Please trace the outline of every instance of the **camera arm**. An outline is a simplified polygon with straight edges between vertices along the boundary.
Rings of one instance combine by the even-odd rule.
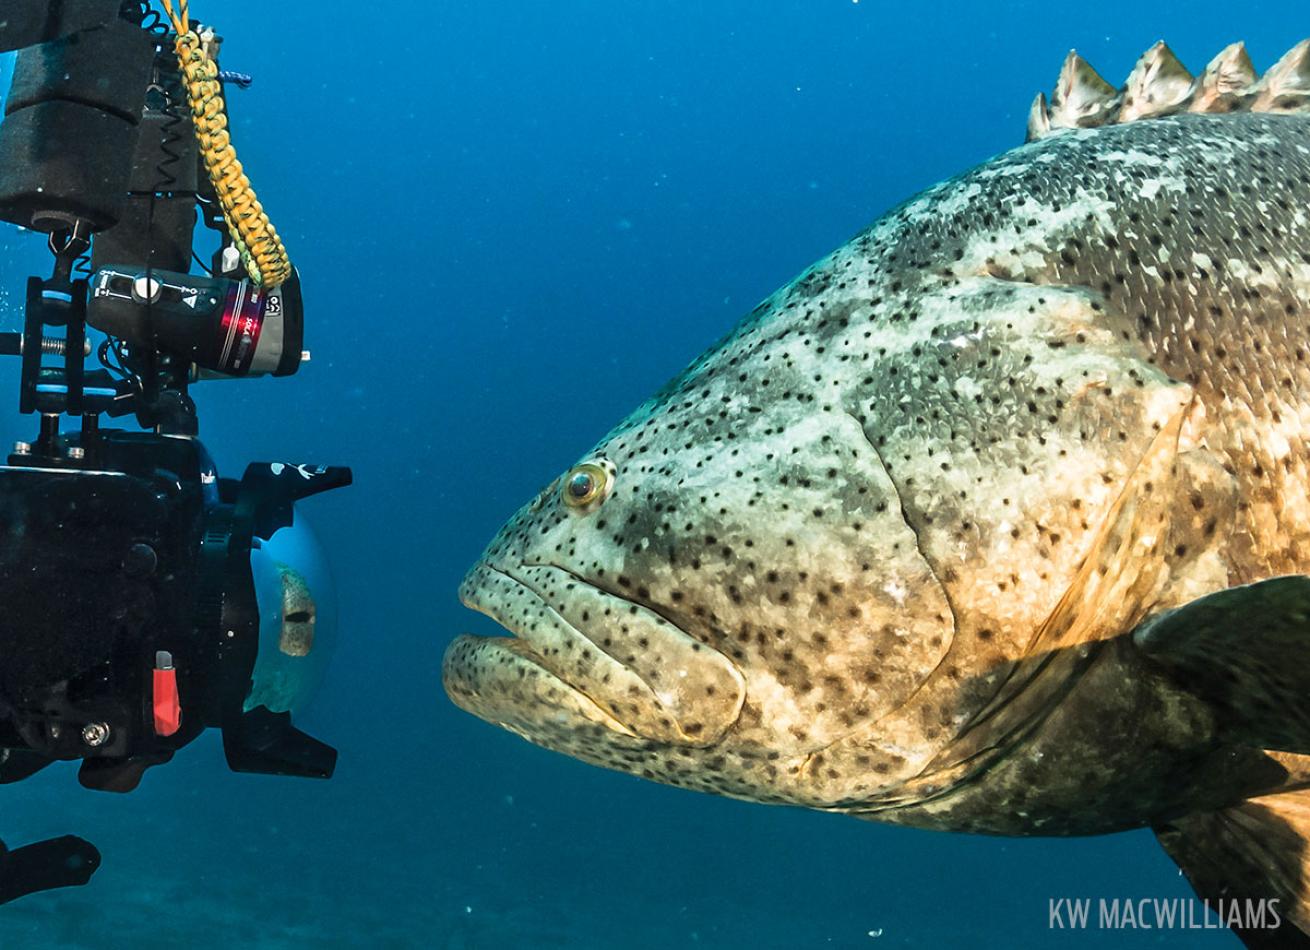
[[[57,38],[20,51],[0,133],[0,220],[48,233],[56,265],[50,279],[28,281],[26,326],[17,347],[23,358],[20,412],[47,415],[135,415],[141,427],[178,435],[198,434],[195,408],[187,389],[198,378],[294,374],[302,359],[302,307],[298,277],[292,269],[280,286],[255,286],[233,276],[241,261],[210,178],[203,172],[191,103],[164,20],[138,0],[63,0],[42,23],[33,15],[12,18],[0,32],[0,44],[41,35]],[[198,209],[202,223],[223,236],[208,276],[189,276]],[[83,369],[88,324],[113,338],[100,348],[100,362],[112,371]],[[222,39],[205,29],[203,41],[211,69]],[[250,78],[233,73],[233,84],[247,86]],[[88,269],[83,255],[93,235]],[[14,344],[4,343],[0,353],[14,353]]]

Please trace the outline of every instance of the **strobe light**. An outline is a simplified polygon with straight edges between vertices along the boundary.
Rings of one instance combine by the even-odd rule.
[[[303,308],[298,273],[276,288],[264,290],[250,282],[183,274],[164,270],[133,270],[105,267],[92,276],[86,322],[94,328],[139,347],[153,348],[188,360],[200,369],[226,376],[292,375],[300,366],[303,342]]]

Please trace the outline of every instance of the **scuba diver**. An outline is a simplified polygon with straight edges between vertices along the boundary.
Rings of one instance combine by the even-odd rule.
[[[18,51],[0,130],[0,220],[45,235],[54,258],[51,276],[27,279],[23,331],[0,334],[0,353],[20,358],[19,412],[40,417],[34,440],[17,443],[0,471],[0,749],[0,784],[21,781],[56,760],[80,760],[79,783],[90,789],[125,792],[207,728],[221,728],[226,759],[232,770],[328,778],[337,752],[291,725],[321,680],[336,630],[327,560],[294,506],[300,499],[351,483],[350,469],[275,462],[250,464],[240,480],[220,477],[202,442],[190,386],[200,380],[295,374],[304,358],[300,277],[237,161],[227,130],[225,86],[249,86],[249,77],[218,70],[219,35],[190,20],[187,0],[163,0],[164,16],[143,0],[5,0],[0,52]],[[37,891],[87,883],[101,859],[92,843],[68,835],[10,850],[0,842],[0,903]],[[218,247],[207,265],[192,248],[197,221],[218,234]],[[133,419],[140,430],[101,428],[101,417]]]

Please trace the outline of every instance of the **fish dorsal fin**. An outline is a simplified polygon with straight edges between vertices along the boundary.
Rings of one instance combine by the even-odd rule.
[[[1072,49],[1065,60],[1052,96],[1049,113],[1051,126],[1060,128],[1087,127],[1103,124],[1106,119],[1119,104],[1119,92],[1106,81]]]
[[[1305,40],[1292,49],[1269,70],[1257,85],[1252,105],[1255,110],[1281,113],[1306,111],[1310,103],[1310,40]]]
[[[1231,740],[1254,747],[1310,754],[1310,665],[1305,660],[1310,648],[1310,575],[1288,575],[1211,593],[1145,621],[1132,635],[1137,647],[1180,686],[1210,705]]]
[[[1027,141],[1032,141],[1042,138],[1051,131],[1051,121],[1045,93],[1039,92],[1031,105],[1029,113],[1027,136]]]
[[[1242,111],[1274,113],[1310,113],[1310,38],[1289,50],[1263,77],[1258,76],[1244,44],[1235,42],[1219,53],[1198,78],[1193,76],[1164,42],[1158,42],[1140,57],[1123,87],[1116,90],[1073,50],[1066,57],[1049,103],[1043,95],[1034,102],[1028,117],[1028,141],[1032,141],[1068,128],[1089,128],[1124,123],[1184,112],[1223,113]]]
[[[1190,105],[1190,111],[1217,113],[1235,111],[1248,104],[1258,77],[1244,43],[1238,42],[1228,46],[1209,63],[1200,78]]]
[[[1195,82],[1194,78],[1165,43],[1161,40],[1148,50],[1138,61],[1128,78],[1124,91],[1122,104],[1116,121],[1122,123],[1155,116],[1172,114],[1184,109],[1189,101]]]

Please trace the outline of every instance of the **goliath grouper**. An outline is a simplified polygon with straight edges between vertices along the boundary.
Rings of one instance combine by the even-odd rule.
[[[1229,47],[1196,79],[1159,43],[1117,91],[1071,53],[1050,103],[1040,96],[1029,119],[1029,142],[904,204],[771,297],[508,522],[461,586],[463,602],[502,623],[514,637],[458,637],[445,654],[444,685],[457,705],[545,747],[675,786],[925,828],[1009,835],[1086,835],[1150,826],[1196,888],[1251,946],[1310,946],[1310,266],[1310,40],[1258,79],[1243,46]]]

